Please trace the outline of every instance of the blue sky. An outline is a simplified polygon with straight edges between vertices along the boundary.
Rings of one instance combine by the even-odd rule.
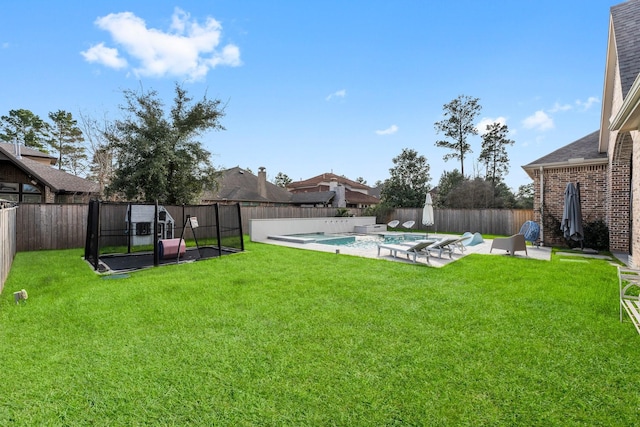
[[[433,2],[429,1],[262,0],[156,1],[72,1],[27,0],[4,4],[0,13],[0,115],[23,107],[46,119],[48,112],[64,110],[100,118],[118,119],[125,89],[157,90],[169,109],[177,81],[195,98],[218,98],[226,103],[225,131],[206,134],[199,139],[212,154],[213,164],[221,168],[240,166],[256,172],[262,165],[271,181],[279,171],[298,181],[329,171],[353,179],[363,177],[370,185],[388,178],[393,159],[407,147],[428,158],[432,186],[436,185],[442,173],[460,167],[458,160],[442,161],[449,151],[435,146],[434,123],[442,118],[443,106],[461,94],[479,98],[483,108],[477,124],[498,121],[506,123],[516,144],[508,149],[512,167],[505,181],[514,189],[531,181],[520,167],[599,128],[610,7],[621,1],[592,0],[482,1]],[[480,136],[471,138],[473,152],[465,162],[465,173],[483,172],[476,161],[481,144]]]

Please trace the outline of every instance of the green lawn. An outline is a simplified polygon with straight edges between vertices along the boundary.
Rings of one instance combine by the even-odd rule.
[[[496,256],[471,255],[440,268],[248,243],[246,253],[178,266],[168,266],[133,273],[127,278],[109,280],[96,275],[81,258],[81,250],[18,253],[0,301],[0,426],[70,425],[377,426],[391,425],[434,426],[481,425],[528,426],[571,425],[629,426],[638,423],[640,404],[640,338],[631,324],[618,321],[618,292],[615,268],[602,260],[576,261],[554,255],[551,262]],[[25,287],[30,296],[25,304],[15,305],[12,293]]]

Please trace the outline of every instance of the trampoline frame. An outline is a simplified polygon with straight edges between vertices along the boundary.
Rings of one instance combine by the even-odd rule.
[[[146,203],[126,203],[106,202],[98,200],[91,200],[89,204],[84,258],[96,271],[105,272],[127,271],[149,267],[170,264],[175,264],[220,256],[244,251],[244,245],[240,204],[226,204],[166,206],[164,208],[173,208],[174,212],[181,209],[184,223],[181,238],[184,238],[187,224],[192,216],[193,209],[202,212],[203,208],[209,215],[213,214],[215,224],[207,227],[215,226],[215,235],[216,245],[199,246],[193,227],[190,227],[196,243],[196,248],[187,248],[187,251],[197,250],[197,257],[187,256],[161,260],[159,254],[160,229],[158,223],[159,207],[156,201],[154,219],[152,226],[152,231],[154,238],[153,251],[131,253],[132,233],[110,234],[104,236],[101,226],[101,209],[104,204],[126,206],[129,213],[133,205],[150,205]],[[107,260],[116,257],[139,257],[136,259],[147,259],[151,254],[154,261],[150,264],[147,260],[138,267],[131,267],[121,270],[113,270],[108,265]],[[100,254],[102,238],[110,238],[120,240],[127,239],[127,253]],[[223,246],[223,238],[238,238],[239,247]],[[209,248],[214,251],[216,255],[204,257],[200,249]],[[130,221],[128,217],[129,225],[126,229],[131,230]],[[126,230],[122,228],[115,231]],[[212,208],[213,212],[207,211]],[[175,223],[179,223],[177,218]]]

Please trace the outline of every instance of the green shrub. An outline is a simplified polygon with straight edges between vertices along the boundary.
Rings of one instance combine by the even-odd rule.
[[[583,226],[584,232],[584,247],[592,248],[598,250],[609,250],[609,230],[603,219],[598,219],[594,221],[585,223]]]

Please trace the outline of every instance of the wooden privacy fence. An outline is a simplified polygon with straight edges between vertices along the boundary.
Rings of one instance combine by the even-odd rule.
[[[474,210],[470,209],[434,209],[434,226],[426,227],[421,224],[422,218],[422,209],[410,208],[402,208],[393,210],[388,221],[396,219],[403,223],[410,220],[415,221],[414,229],[427,230],[431,232],[454,233],[462,233],[468,231],[473,233],[478,232],[482,234],[507,235],[516,234],[527,220],[533,220],[533,210],[481,209]]]
[[[16,222],[17,250],[22,251],[57,249],[82,248],[85,244],[85,238],[87,225],[88,205],[82,204],[21,204],[18,209]]]
[[[85,244],[88,210],[88,205],[72,204],[22,204],[16,212],[16,251],[24,251],[54,249],[83,248]],[[434,209],[435,225],[426,229],[421,223],[422,208],[403,208],[394,210],[384,222],[398,219],[402,223],[409,220],[416,221],[413,229],[446,233],[479,232],[483,234],[510,235],[516,233],[524,222],[533,219],[533,210],[501,210],[495,209],[473,210],[448,210]],[[249,234],[249,220],[254,219],[334,217],[337,212],[336,208],[265,207],[264,207],[241,207],[243,234]],[[350,213],[356,216],[364,216],[364,209],[349,209]],[[115,214],[118,221],[122,221],[124,227],[125,215],[124,211]]]
[[[16,213],[17,207],[7,207],[3,208],[0,204],[0,293],[2,292],[5,281],[8,275],[17,249],[16,242],[17,238],[16,233]]]

